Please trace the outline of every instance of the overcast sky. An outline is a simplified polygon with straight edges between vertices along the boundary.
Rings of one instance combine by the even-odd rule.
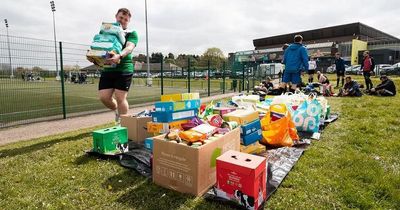
[[[383,0],[377,1],[367,0],[359,1],[347,0],[325,1],[308,0],[298,1],[280,0],[276,1],[246,0],[148,0],[149,47],[150,52],[200,54],[210,47],[219,47],[226,54],[230,52],[253,49],[252,39],[305,30],[354,22],[361,22],[400,38],[400,0]],[[129,28],[135,29],[139,35],[139,42],[135,52],[140,53],[145,53],[145,25],[144,0],[98,0],[94,1],[74,0],[55,0],[56,8],[56,21],[57,39],[77,43],[90,44],[92,38],[98,31],[102,21],[113,21],[117,9],[123,7],[129,8],[133,14]],[[11,35],[53,40],[52,16],[49,0],[1,0],[0,15],[1,19],[7,18],[10,26],[9,30]],[[0,28],[0,34],[5,34],[5,27],[3,23]]]

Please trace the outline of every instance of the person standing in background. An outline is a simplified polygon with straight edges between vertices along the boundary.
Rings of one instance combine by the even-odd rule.
[[[373,88],[373,84],[370,78],[371,76],[371,72],[373,72],[375,65],[373,58],[369,56],[369,51],[364,51],[363,55],[364,57],[364,58],[361,64],[361,70],[363,71],[363,75],[365,80],[366,86],[366,91],[368,92]]]
[[[335,62],[337,78],[337,83],[336,87],[339,87],[339,82],[341,78],[341,87],[343,87],[344,83],[345,71],[345,67],[344,60],[341,58],[340,53],[336,53],[335,56]]]
[[[309,76],[308,81],[308,83],[313,83],[313,82],[315,71],[317,68],[317,64],[313,57],[310,57],[310,61],[307,63],[309,63],[308,78]]]
[[[280,88],[283,93],[287,83],[291,83],[290,92],[294,93],[299,84],[301,86],[301,76],[303,73],[303,71],[309,71],[308,60],[308,55],[306,47],[302,43],[304,38],[300,35],[295,35],[294,39],[294,43],[289,46],[284,52],[283,64],[285,64],[285,70],[283,74],[282,84]]]

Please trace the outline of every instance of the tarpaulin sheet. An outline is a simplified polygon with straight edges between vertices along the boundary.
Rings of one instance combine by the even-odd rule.
[[[294,147],[268,148],[266,152],[259,154],[259,155],[267,158],[267,200],[274,193],[287,175],[294,166],[306,149],[311,143],[310,139],[312,134],[302,132],[298,135],[302,138]],[[129,152],[120,155],[120,164],[125,167],[133,169],[142,175],[151,178],[151,152],[143,147],[144,146],[131,142],[129,143]],[[212,189],[204,195],[204,199],[220,202],[227,202],[228,205],[233,206],[237,205],[232,202],[215,196],[214,189]],[[338,114],[332,114],[325,124],[321,126],[320,133],[326,126],[326,125],[338,119]]]

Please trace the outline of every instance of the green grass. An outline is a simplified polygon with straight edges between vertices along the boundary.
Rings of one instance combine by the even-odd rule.
[[[400,96],[389,98],[382,98],[370,96],[364,96],[360,98],[328,98],[334,112],[340,112],[340,119],[326,128],[320,141],[315,141],[304,154],[267,204],[267,209],[400,209],[400,139],[399,134],[400,114],[399,110]],[[159,187],[135,172],[121,167],[116,160],[102,160],[85,155],[84,150],[91,148],[91,132],[97,127],[0,147],[0,209],[123,209],[231,209],[223,205],[179,193]],[[400,88],[400,79],[396,78],[396,84]]]
[[[61,83],[55,81],[35,82],[24,82],[20,80],[14,80],[4,79],[0,81],[0,101],[6,101],[0,104],[0,128],[11,122],[20,121],[31,119],[53,116],[62,117],[62,102]],[[98,100],[98,80],[93,80],[93,84],[83,84],[85,85],[65,83],[66,107],[67,116],[73,113],[92,111],[104,109],[104,105]],[[135,78],[133,82],[133,86],[129,92],[128,101],[132,105],[155,101],[159,100],[161,92],[159,79],[154,79],[154,83],[153,87],[144,87],[145,79],[141,78]],[[187,85],[184,79],[165,79],[164,84],[164,94],[182,92],[187,92]],[[204,80],[191,80],[191,92],[200,92],[203,96],[207,95],[207,82]],[[220,84],[220,80],[212,80],[210,86],[211,93],[216,94],[221,93]],[[227,82],[226,87],[229,87],[230,83]]]

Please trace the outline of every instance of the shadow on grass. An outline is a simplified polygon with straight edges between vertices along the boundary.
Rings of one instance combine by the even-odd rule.
[[[131,208],[136,209],[176,209],[185,204],[185,202],[189,202],[196,198],[193,196],[187,195],[170,190],[163,188],[159,187],[152,183],[151,178],[146,180],[142,181],[142,183],[136,186],[132,189],[118,198],[117,201]]]
[[[75,159],[74,164],[79,165],[83,165],[95,160],[113,161],[117,161],[114,163],[118,164],[118,161],[120,157],[119,155],[105,155],[101,154],[88,150],[84,154],[80,156]]]
[[[103,188],[107,189],[113,192],[116,192],[126,190],[129,188],[136,188],[143,184],[147,183],[148,178],[142,176],[136,172],[131,170],[126,169],[125,171],[121,173],[108,178],[103,184]]]
[[[83,133],[74,136],[70,136],[61,138],[58,138],[53,140],[42,142],[35,144],[29,146],[12,149],[0,150],[0,158],[10,157],[14,157],[14,156],[26,154],[48,148],[58,143],[72,141],[77,141],[91,136],[91,133]]]

